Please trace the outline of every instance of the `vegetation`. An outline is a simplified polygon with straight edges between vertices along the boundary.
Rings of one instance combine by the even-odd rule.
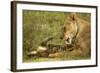
[[[63,25],[65,20],[69,13],[67,12],[61,12],[45,11],[37,11],[27,10],[23,10],[23,62],[38,62],[45,61],[64,60],[82,59],[86,59],[89,57],[83,57],[80,55],[77,56],[69,54],[69,53],[64,55],[59,58],[36,58],[28,57],[27,54],[29,52],[37,49],[37,48],[40,44],[43,39],[47,37],[51,36],[55,37],[55,39],[51,41],[50,42],[50,43],[55,44],[61,44],[65,43],[60,39],[59,40],[61,32],[61,28]],[[90,22],[90,14],[86,13],[79,13],[82,18],[89,22]]]

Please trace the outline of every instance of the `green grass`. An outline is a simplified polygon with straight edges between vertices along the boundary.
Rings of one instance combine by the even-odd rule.
[[[77,55],[79,56],[73,55],[68,54],[64,56],[59,58],[55,57],[57,58],[42,58],[44,57],[37,58],[33,58],[25,59],[25,62],[29,63],[30,62],[40,62],[53,61],[62,61],[71,60],[69,61],[74,60],[84,60],[82,59],[86,60],[84,59],[91,59],[89,58],[91,57],[87,56]]]
[[[58,38],[60,38],[61,30],[62,27],[66,18],[69,14],[68,12],[58,12],[42,11],[37,11],[27,10],[23,10],[23,39],[24,37],[23,42],[23,62],[36,62],[56,60],[64,60],[83,59],[87,58],[88,57],[76,56],[67,55],[60,57],[62,58],[35,58],[37,59],[27,57],[27,52],[31,51],[36,50],[38,46],[39,46],[41,41],[45,38],[50,36],[54,36],[55,38],[54,40],[50,41],[50,43],[63,44],[64,42],[60,39]],[[79,13],[82,18],[87,21],[90,22],[90,14],[86,13]]]

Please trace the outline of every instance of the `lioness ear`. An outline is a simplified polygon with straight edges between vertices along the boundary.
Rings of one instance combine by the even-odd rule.
[[[75,21],[77,18],[77,14],[75,13],[71,13],[70,17],[72,21]]]

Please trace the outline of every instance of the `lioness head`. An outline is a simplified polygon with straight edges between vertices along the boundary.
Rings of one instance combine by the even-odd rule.
[[[62,31],[61,38],[62,39],[64,39],[66,45],[67,44],[72,44],[74,42],[72,41],[76,39],[75,38],[77,35],[79,30],[78,29],[77,16],[77,14],[75,13],[71,13],[65,20],[64,25],[61,31]]]

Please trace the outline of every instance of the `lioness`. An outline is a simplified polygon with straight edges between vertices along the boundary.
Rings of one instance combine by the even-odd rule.
[[[90,56],[91,54],[91,46],[90,48],[91,44],[91,26],[89,22],[81,18],[80,17],[78,13],[70,13],[69,17],[68,15],[67,18],[66,18],[61,32],[62,34],[61,35],[61,39],[63,39],[66,45],[71,44],[75,45],[73,47],[73,48],[78,50],[79,51],[80,49],[81,52],[80,53],[86,56]]]

